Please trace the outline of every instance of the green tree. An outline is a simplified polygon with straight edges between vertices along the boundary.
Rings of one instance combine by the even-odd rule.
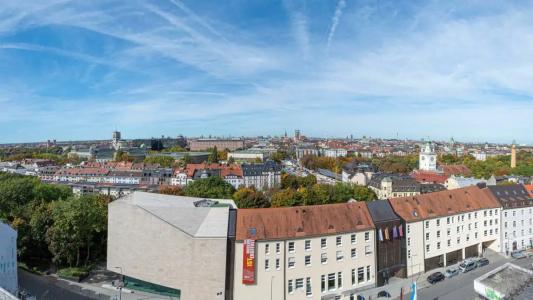
[[[203,179],[199,179],[187,185],[184,189],[184,193],[186,196],[197,197],[213,198],[226,199],[231,199],[233,194],[235,191],[234,187],[219,177],[215,176],[211,176],[211,177]]]
[[[173,157],[169,156],[149,156],[151,157],[146,157],[144,160],[145,163],[154,164],[158,164],[162,167],[168,168],[173,167],[175,163],[175,159]]]
[[[211,163],[219,163],[218,152],[216,145],[215,147],[211,149],[211,152],[209,156],[208,157],[208,162]]]
[[[248,188],[244,187],[245,188],[240,188],[233,194],[233,198],[238,208],[261,208],[270,207],[270,203],[263,193],[252,188]]]
[[[286,188],[288,189],[283,189],[276,192],[272,195],[271,204],[272,207],[285,207],[301,205],[302,203],[301,195],[296,191],[294,189]]]
[[[228,159],[228,164],[230,164],[230,165],[235,163],[235,160],[233,156]]]

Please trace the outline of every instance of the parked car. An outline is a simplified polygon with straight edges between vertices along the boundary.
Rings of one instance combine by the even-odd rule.
[[[439,272],[436,272],[427,277],[427,281],[432,284],[436,283],[445,279],[445,277],[443,273]]]
[[[514,259],[519,259],[526,258],[526,255],[525,255],[523,250],[516,250],[511,253],[511,257],[516,258]]]
[[[459,265],[459,268],[462,273],[465,273],[470,271],[476,268],[477,266],[476,262],[471,260],[466,260],[468,261],[465,261]]]
[[[450,268],[445,271],[445,277],[450,278],[455,276],[459,274],[459,269],[455,268]]]
[[[477,267],[481,267],[489,264],[489,260],[486,258],[482,258],[480,259],[476,262],[477,266]]]

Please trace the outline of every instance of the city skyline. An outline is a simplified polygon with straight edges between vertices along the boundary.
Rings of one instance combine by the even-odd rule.
[[[97,1],[89,3],[62,1],[16,3],[4,0],[0,18],[0,86],[0,143],[11,143],[56,140],[107,139],[114,128],[124,132],[126,137],[223,135],[244,136],[292,134],[293,129],[300,128],[305,135],[326,137],[367,136],[386,138],[448,140],[452,137],[460,141],[533,144],[527,129],[533,127],[533,90],[528,73],[533,66],[530,58],[533,22],[530,18],[533,6],[519,1],[501,3],[481,1],[444,3],[421,1],[398,3],[394,1],[291,1],[269,2],[228,1],[222,8],[212,2],[170,1],[140,2]]]

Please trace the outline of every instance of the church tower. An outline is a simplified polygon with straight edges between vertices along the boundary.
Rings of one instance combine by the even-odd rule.
[[[428,142],[425,145],[421,150],[419,156],[419,169],[422,170],[427,171],[431,171],[435,172],[437,169],[436,162],[437,164],[437,156],[435,152],[434,148],[432,144]]]

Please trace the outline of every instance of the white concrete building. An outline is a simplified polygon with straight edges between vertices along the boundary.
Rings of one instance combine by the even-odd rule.
[[[16,294],[18,290],[17,261],[17,231],[12,228],[7,224],[0,222],[0,287],[12,294]]]
[[[230,207],[235,207],[233,200],[211,200],[199,198],[171,196],[141,192],[135,192],[109,204],[107,269],[116,272],[122,272],[125,276],[126,287],[133,288],[137,285],[156,285],[159,292],[163,294],[178,297],[183,300],[192,299],[225,299],[227,274],[226,263],[230,214]]]
[[[347,149],[339,148],[327,148],[325,149],[321,149],[322,155],[326,157],[330,157],[334,158],[341,157],[346,157],[348,153]]]
[[[408,276],[455,263],[469,257],[481,255],[485,248],[489,248],[495,251],[500,252],[500,216],[501,208],[499,203],[492,195],[488,189],[481,189],[477,187],[469,187],[461,189],[450,190],[420,195],[412,197],[394,198],[389,200],[394,210],[406,223],[407,271]]]
[[[473,186],[482,183],[487,183],[487,181],[483,179],[479,179],[471,177],[467,177],[451,175],[451,176],[445,181],[444,186],[449,190],[467,187],[469,186]]]
[[[233,294],[235,300],[250,299],[262,300],[277,299],[346,299],[355,298],[365,290],[375,286],[375,242],[374,227],[365,202],[296,207],[257,209],[240,209],[237,214],[234,271]]]
[[[242,150],[240,151],[236,151],[228,153],[228,159],[232,158],[236,161],[241,161],[254,162],[258,160],[262,162],[263,161],[269,157],[269,152],[265,151],[257,150]]]
[[[502,205],[501,228],[501,244],[502,242],[501,252],[509,254],[515,250],[527,249],[533,247],[533,200],[523,185],[517,184],[518,185],[498,186],[492,186],[488,187],[494,196]]]
[[[244,182],[244,186],[249,187],[253,186],[257,189],[260,190],[278,187],[281,185],[281,168],[278,164],[273,161],[268,161],[262,164],[245,164],[241,165]]]
[[[434,148],[432,144],[428,142],[421,150],[419,156],[419,168],[420,170],[431,171],[436,171],[437,169],[437,155]]]

